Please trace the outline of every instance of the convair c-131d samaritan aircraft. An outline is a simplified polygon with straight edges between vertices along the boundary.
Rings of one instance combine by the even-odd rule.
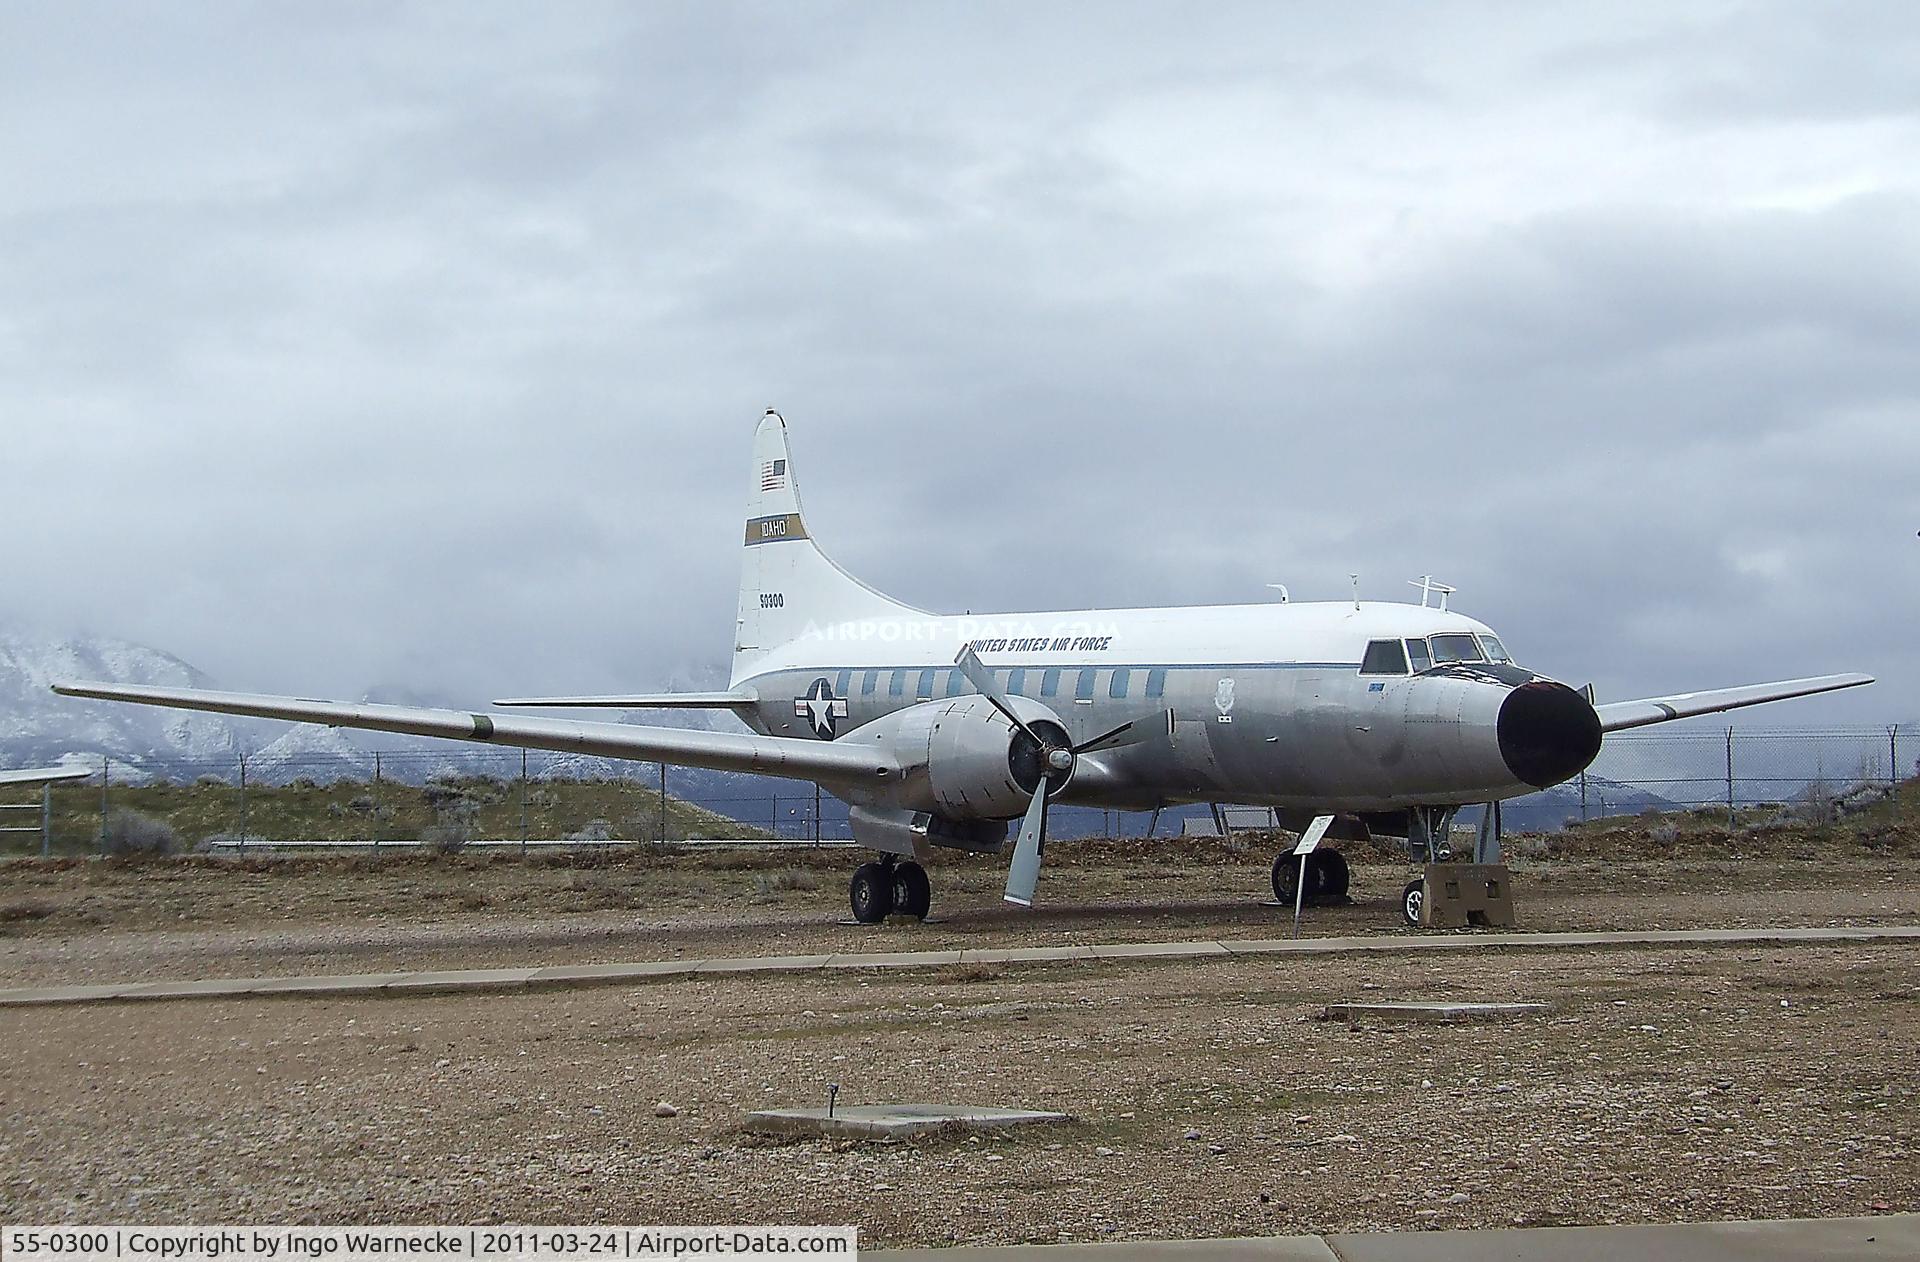
[[[938,848],[999,852],[1016,820],[1005,899],[1032,905],[1051,801],[1145,811],[1177,803],[1236,803],[1278,807],[1283,821],[1337,815],[1345,837],[1373,828],[1434,849],[1458,807],[1521,796],[1575,777],[1593,761],[1607,732],[1871,683],[1851,673],[1594,706],[1589,695],[1518,666],[1491,627],[1444,607],[1357,601],[1099,610],[960,617],[932,614],[888,598],[838,568],[811,539],[800,503],[785,421],[769,410],[754,437],[730,688],[723,693],[516,699],[499,707],[713,708],[734,712],[753,734],[93,683],[55,684],[68,695],[807,779],[849,803],[854,838],[883,856],[856,869],[849,894],[858,921],[927,914],[931,892],[923,862]],[[1345,893],[1346,863],[1332,850],[1316,852],[1304,874],[1311,893]],[[1292,864],[1276,863],[1276,893],[1294,899]]]

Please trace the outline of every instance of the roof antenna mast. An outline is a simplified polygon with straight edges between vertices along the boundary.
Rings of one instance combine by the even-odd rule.
[[[1415,580],[1408,580],[1409,584],[1420,588],[1422,593],[1421,608],[1429,608],[1431,595],[1438,593],[1439,597],[1439,611],[1448,612],[1448,597],[1458,591],[1455,587],[1436,582],[1430,574]]]
[[[1361,609],[1361,604],[1359,592],[1359,577],[1358,573],[1350,573],[1349,576],[1353,587],[1354,599],[1354,607],[1357,612]]]

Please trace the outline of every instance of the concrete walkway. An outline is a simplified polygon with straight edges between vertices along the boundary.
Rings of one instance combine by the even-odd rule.
[[[1863,1218],[1462,1231],[1419,1231],[1211,1240],[1125,1242],[1108,1244],[860,1251],[865,1262],[1186,1262],[1204,1258],[1212,1262],[1620,1262],[1623,1258],[1655,1262],[1767,1262],[1809,1259],[1837,1261],[1920,1258],[1920,1213]]]
[[[649,961],[558,966],[113,983],[0,990],[0,1007],[121,1001],[296,995],[332,997],[442,993],[500,993],[531,989],[617,985],[713,973],[771,973],[879,969],[924,969],[976,964],[1015,965],[1167,959],[1511,949],[1546,950],[1856,943],[1920,939],[1920,925],[1848,928],[1716,929],[1573,933],[1489,933],[1080,945],[1070,946]]]

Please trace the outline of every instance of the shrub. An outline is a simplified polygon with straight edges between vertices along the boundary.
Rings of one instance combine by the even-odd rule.
[[[423,828],[419,836],[422,847],[430,853],[446,855],[457,854],[467,846],[471,839],[471,827],[466,820],[446,820]]]
[[[350,799],[347,804],[347,808],[357,814],[364,815],[371,814],[376,808],[375,799],[369,794],[360,794]]]
[[[603,819],[594,819],[578,830],[565,836],[564,840],[571,842],[586,843],[606,843],[612,841],[612,833],[610,821]]]
[[[799,868],[784,868],[776,871],[758,874],[754,879],[756,891],[761,897],[769,896],[785,891],[812,891],[820,888],[820,879],[815,873]]]
[[[110,816],[105,833],[104,853],[115,856],[171,855],[176,847],[176,835],[171,825],[162,820],[127,810],[118,810]]]

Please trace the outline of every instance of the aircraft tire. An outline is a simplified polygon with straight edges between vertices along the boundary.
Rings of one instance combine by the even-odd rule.
[[[1339,903],[1347,901],[1350,883],[1349,865],[1339,850],[1315,850],[1309,861],[1309,893],[1312,898],[1325,903]]]
[[[1415,879],[1404,886],[1401,904],[1403,918],[1408,925],[1416,927],[1421,924],[1421,915],[1425,894],[1425,879]]]
[[[893,910],[893,878],[884,865],[876,861],[858,865],[852,876],[849,888],[850,903],[855,920],[863,924],[878,924]]]
[[[1275,859],[1272,870],[1272,888],[1276,900],[1285,905],[1291,905],[1295,902],[1296,888],[1300,870],[1298,860],[1290,851],[1283,851]],[[1308,882],[1308,892],[1313,891],[1313,866],[1309,863]]]
[[[916,862],[909,860],[894,865],[891,890],[893,910],[902,914],[923,920],[929,912],[931,896],[930,881],[924,868]]]

